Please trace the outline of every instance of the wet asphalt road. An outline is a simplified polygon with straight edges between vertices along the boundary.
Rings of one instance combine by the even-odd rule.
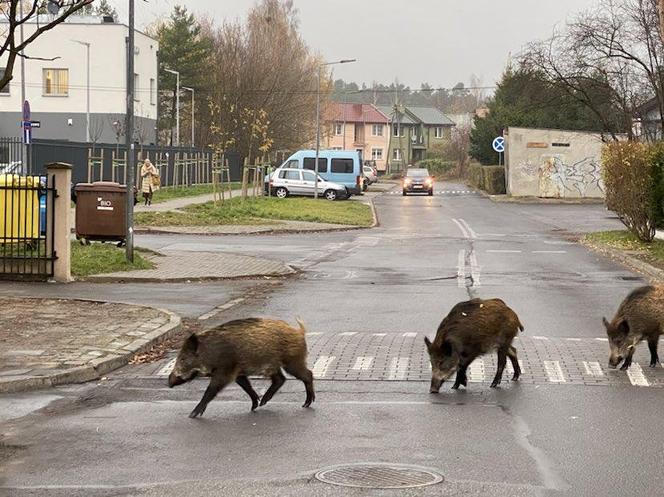
[[[248,314],[269,315],[291,320],[299,314],[307,323],[318,397],[313,409],[300,409],[304,396],[302,384],[291,379],[267,406],[250,414],[248,398],[236,387],[230,387],[211,403],[203,419],[192,421],[187,416],[207,384],[202,379],[172,390],[165,388],[163,373],[170,357],[156,364],[126,367],[103,382],[3,397],[0,407],[0,495],[92,496],[297,495],[570,495],[658,495],[664,487],[664,434],[661,429],[664,371],[644,368],[641,376],[606,370],[606,343],[602,341],[601,315],[611,315],[628,290],[643,283],[639,276],[574,244],[576,233],[621,227],[602,206],[494,204],[458,185],[443,184],[434,197],[385,194],[374,199],[381,224],[374,230],[302,235],[205,237],[177,236],[141,236],[137,243],[157,250],[169,246],[192,251],[220,250],[279,259],[303,269],[301,276],[274,284],[252,281],[161,286],[145,285],[50,286],[0,285],[0,293],[83,295],[160,305],[194,318],[263,284],[256,296],[206,320],[208,325]],[[505,382],[499,390],[488,389],[494,365],[489,357],[477,368],[466,391],[452,392],[446,384],[439,395],[429,396],[422,336],[431,335],[451,305],[470,296],[501,297],[516,310],[527,329],[517,345],[528,374],[521,383]],[[445,476],[445,483],[419,489],[380,491],[333,487],[311,478],[322,467],[370,461],[412,464],[434,469]],[[636,357],[643,364],[645,350]]]

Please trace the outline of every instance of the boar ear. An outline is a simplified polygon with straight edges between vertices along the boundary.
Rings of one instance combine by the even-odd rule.
[[[617,330],[626,336],[629,332],[629,326],[625,318],[621,318],[619,322],[617,324]]]
[[[447,356],[451,356],[452,354],[452,345],[449,341],[445,340],[444,340],[441,345],[441,351],[443,355]]]
[[[610,325],[608,321],[604,316],[602,319],[604,325],[607,330],[609,329]]]
[[[199,343],[198,338],[196,334],[193,334],[189,336],[189,337],[185,342],[183,346],[183,350],[184,350],[195,353],[197,351]]]
[[[428,337],[425,336],[424,339],[424,341],[428,351],[430,352],[432,348],[432,344]]]

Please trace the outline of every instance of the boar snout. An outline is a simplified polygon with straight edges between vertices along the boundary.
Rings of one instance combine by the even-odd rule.
[[[168,380],[168,384],[170,388],[186,383],[188,380],[181,377],[173,373],[172,372],[169,376]]]
[[[618,355],[614,356],[615,355],[611,355],[609,359],[609,367],[612,369],[616,369],[623,359],[623,357]]]
[[[431,394],[435,394],[439,393],[439,391],[445,379],[432,377],[430,387],[429,393]]]

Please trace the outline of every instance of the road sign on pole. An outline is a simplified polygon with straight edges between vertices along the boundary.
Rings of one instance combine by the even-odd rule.
[[[504,137],[500,136],[494,139],[492,143],[493,150],[499,153],[503,153],[505,150],[505,141]]]

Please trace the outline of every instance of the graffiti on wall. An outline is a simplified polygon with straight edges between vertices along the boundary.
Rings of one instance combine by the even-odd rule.
[[[565,155],[553,155],[545,157],[539,168],[538,174],[539,178],[539,196],[550,198],[579,197],[594,196],[604,192],[604,185],[601,176],[601,166],[595,157],[587,157],[577,162],[570,164],[565,164]]]

